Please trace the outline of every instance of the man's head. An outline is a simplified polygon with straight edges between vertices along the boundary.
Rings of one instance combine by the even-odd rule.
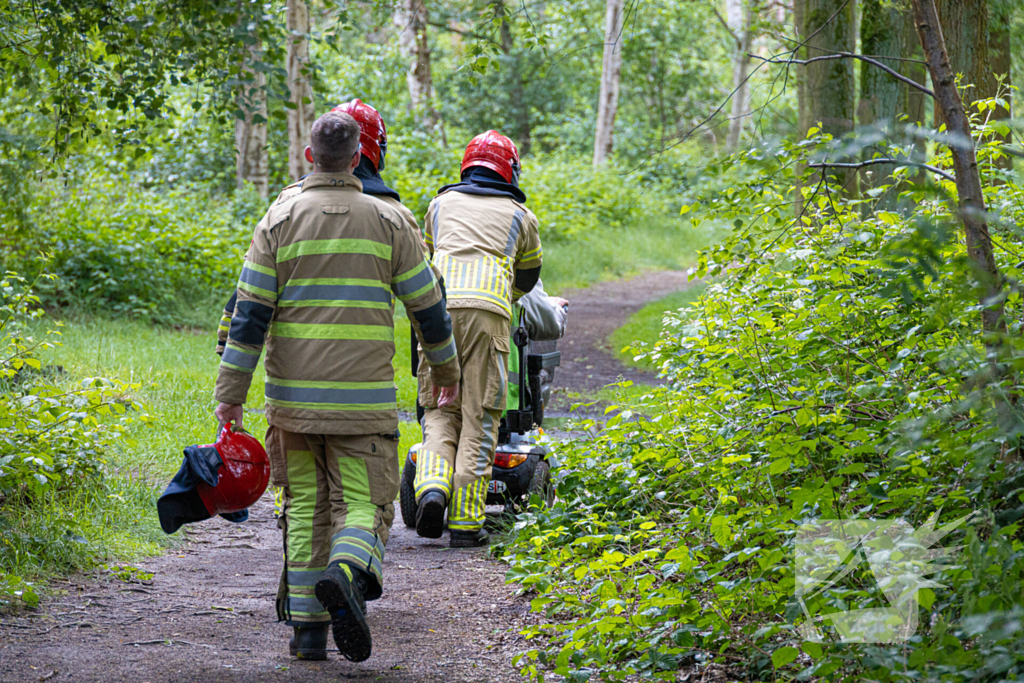
[[[332,111],[349,114],[356,120],[361,130],[361,154],[370,161],[375,169],[379,172],[384,170],[387,145],[387,135],[385,125],[382,117],[376,109],[357,98],[349,102],[343,103],[335,107]]]
[[[359,152],[360,126],[349,114],[332,111],[320,116],[313,125],[311,133],[311,145],[306,148],[306,158],[313,163],[315,172],[326,173],[352,172],[358,164],[360,156]]]

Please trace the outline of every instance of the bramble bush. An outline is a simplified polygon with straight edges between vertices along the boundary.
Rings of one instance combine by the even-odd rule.
[[[1006,278],[1005,301],[1009,333],[991,357],[981,336],[977,286],[949,201],[954,185],[897,187],[903,211],[880,210],[864,200],[840,202],[838,190],[794,170],[813,144],[755,150],[708,170],[708,178],[724,177],[736,163],[759,171],[741,182],[710,185],[690,206],[695,224],[712,217],[736,222],[731,237],[701,254],[697,275],[719,278],[692,308],[668,315],[660,342],[638,352],[663,370],[667,385],[618,410],[598,436],[564,444],[556,506],[521,515],[503,552],[511,579],[529,593],[542,622],[524,631],[535,647],[519,658],[523,673],[533,680],[676,680],[680,670],[714,667],[742,680],[1003,681],[1024,676],[1024,468],[1021,461],[1021,372],[1024,368],[1019,225],[1024,217],[1024,189],[1008,177],[997,187],[990,172],[997,144],[988,136],[980,154],[999,265]],[[907,643],[890,645],[803,641],[796,628],[806,617],[794,597],[795,535],[802,526],[820,518],[864,519],[901,518],[917,528],[935,513],[943,525],[973,512],[974,516],[943,543],[962,546],[919,593],[920,626]],[[853,608],[889,607],[877,583],[863,562],[846,579],[806,602],[811,618]],[[801,187],[808,207],[802,221],[792,220],[793,187]]]
[[[33,605],[39,598],[33,587],[11,572],[21,550],[28,545],[51,545],[39,539],[25,536],[9,516],[16,510],[30,509],[38,516],[52,496],[68,492],[80,496],[80,490],[103,485],[109,450],[124,437],[127,427],[133,419],[147,419],[128,395],[139,387],[99,378],[85,378],[75,385],[62,381],[59,368],[42,366],[39,354],[56,343],[53,332],[39,339],[31,335],[28,324],[42,315],[39,299],[25,280],[10,272],[0,282],[0,530],[0,607],[17,599]],[[61,519],[62,534],[77,538],[75,519]],[[37,558],[53,558],[55,548],[36,548]]]

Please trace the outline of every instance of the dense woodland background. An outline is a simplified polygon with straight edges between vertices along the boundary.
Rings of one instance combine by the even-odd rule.
[[[657,338],[637,339],[626,355],[664,374],[663,389],[615,388],[598,436],[562,444],[557,504],[523,513],[498,551],[542,618],[519,665],[530,680],[674,680],[691,670],[744,680],[1004,681],[1024,676],[1024,468],[1021,464],[1024,240],[1018,83],[1024,79],[1024,8],[1014,0],[435,1],[58,0],[0,0],[0,293],[0,607],[19,610],[37,603],[49,576],[117,565],[162,547],[153,512],[154,487],[176,467],[173,443],[207,440],[214,361],[210,337],[255,223],[276,192],[308,170],[300,153],[314,117],[356,96],[381,110],[390,133],[384,177],[419,217],[438,187],[455,180],[462,149],[472,135],[493,127],[515,139],[524,155],[522,185],[541,222],[547,289],[553,292],[646,268],[690,268],[709,284],[699,301],[666,315]],[[962,546],[920,595],[920,627],[908,643],[890,646],[806,642],[793,628],[806,617],[794,599],[794,536],[799,526],[822,516],[953,520],[977,513],[945,543]],[[806,605],[811,615],[888,603],[864,566]]]

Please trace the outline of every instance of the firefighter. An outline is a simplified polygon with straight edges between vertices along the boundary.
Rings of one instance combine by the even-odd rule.
[[[490,537],[483,527],[485,498],[495,454],[500,419],[506,403],[510,326],[513,302],[533,288],[539,278],[542,256],[537,219],[525,205],[526,196],[518,187],[520,165],[518,152],[512,141],[492,130],[475,137],[466,148],[461,167],[461,182],[441,189],[428,208],[425,220],[426,243],[444,279],[462,375],[460,398],[451,405],[440,405],[426,368],[441,358],[433,348],[420,349],[419,400],[424,407],[423,446],[419,453],[415,487],[418,504],[416,526],[419,536],[436,539],[442,536],[444,512],[447,507],[451,547],[486,546]]]
[[[332,111],[349,114],[356,121],[360,128],[360,139],[361,155],[359,164],[356,168],[354,174],[362,183],[364,194],[370,195],[387,204],[397,211],[408,226],[419,236],[419,226],[413,213],[401,203],[400,195],[383,181],[379,173],[384,169],[387,150],[387,138],[386,127],[382,117],[376,109],[358,99],[336,106]],[[217,353],[222,355],[234,309],[237,293],[233,293],[224,310],[218,329]],[[285,201],[301,191],[302,179],[286,187],[275,201],[275,205]],[[440,273],[435,269],[435,274],[440,280]],[[423,245],[424,252],[427,246]]]
[[[439,403],[447,405],[457,397],[460,372],[451,327],[436,279],[423,254],[420,238],[395,211],[361,192],[362,184],[352,173],[359,163],[359,126],[348,114],[328,112],[313,124],[310,149],[315,169],[291,198],[274,204],[258,224],[239,279],[236,304],[216,384],[217,419],[240,425],[251,379],[266,340],[266,414],[269,425],[266,441],[273,485],[283,487],[283,512],[279,522],[284,534],[285,562],[277,597],[277,616],[295,628],[290,651],[304,659],[324,659],[329,625],[341,655],[355,662],[371,656],[371,637],[365,617],[365,601],[380,597],[383,586],[382,562],[399,486],[396,395],[391,360],[394,353],[392,294],[402,300],[423,347],[433,350],[423,370],[440,390]]]

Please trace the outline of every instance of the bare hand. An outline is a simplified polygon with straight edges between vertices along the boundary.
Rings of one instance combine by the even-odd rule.
[[[559,297],[549,297],[555,303],[556,307],[567,308],[569,307],[569,303],[566,299]]]
[[[243,406],[238,404],[231,404],[220,402],[213,413],[219,422],[218,435],[222,430],[224,425],[228,423],[233,423],[236,431],[242,429],[242,425],[244,413]]]
[[[453,405],[459,396],[459,384],[457,383],[450,387],[446,387],[440,388],[435,385],[433,388],[433,396],[437,399],[438,407],[441,408]]]

